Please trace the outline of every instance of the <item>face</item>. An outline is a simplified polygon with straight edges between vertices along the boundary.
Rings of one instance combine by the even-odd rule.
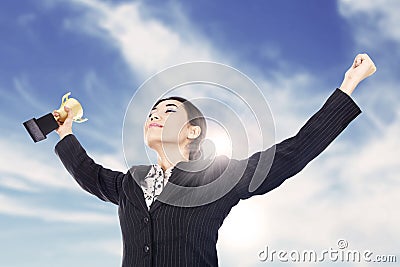
[[[183,104],[176,100],[164,100],[152,109],[148,117],[144,126],[144,135],[146,144],[151,148],[154,148],[160,145],[169,143],[174,144],[184,145],[197,137],[197,126],[193,126],[188,123],[188,116]]]

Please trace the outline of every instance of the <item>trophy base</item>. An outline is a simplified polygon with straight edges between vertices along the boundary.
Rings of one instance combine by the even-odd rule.
[[[23,123],[24,126],[35,143],[43,140],[46,139],[46,135],[59,127],[59,126],[52,113],[50,113],[43,116],[38,119],[33,118]]]

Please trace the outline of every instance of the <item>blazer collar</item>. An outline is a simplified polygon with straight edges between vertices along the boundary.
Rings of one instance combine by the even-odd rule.
[[[144,194],[140,184],[141,181],[145,179],[152,166],[150,165],[138,165],[131,168],[130,167],[127,179],[124,179],[122,186],[124,192],[127,198],[132,204],[143,212],[148,213],[148,212],[152,213],[158,208],[165,203],[156,199],[149,209],[148,208],[144,198]],[[181,174],[182,171],[177,168],[173,168],[171,175],[168,182],[159,197],[161,198],[166,197],[170,197],[170,192],[171,187],[170,182],[183,186],[183,182],[191,180]],[[175,196],[178,194],[172,194]]]
[[[128,200],[136,207],[144,212],[148,213],[148,209],[145,201],[144,196],[142,189],[140,185],[140,181],[144,179],[151,167],[151,165],[137,165],[129,169],[127,179],[124,179],[122,186],[124,192]]]
[[[185,203],[189,203],[193,195],[193,191],[188,190],[188,188],[193,188],[203,185],[208,182],[205,178],[212,178],[213,176],[210,172],[213,168],[209,168],[212,164],[214,160],[209,160],[201,159],[203,160],[185,162],[183,161],[180,162],[173,168],[167,184],[166,185],[160,195],[155,201],[150,208],[150,213],[152,213],[162,205],[169,205],[162,202],[170,203],[174,203],[176,206],[179,202],[185,208]],[[209,171],[208,175],[205,174],[207,169]]]
[[[212,175],[205,175],[205,171],[212,164],[214,160],[198,160],[200,161],[186,162],[180,162],[173,168],[168,182],[158,198],[163,199],[173,199],[175,203],[179,200],[187,200],[187,190],[177,190],[175,185],[183,187],[192,187],[201,186],[204,182],[208,182],[203,178],[214,176]],[[140,185],[140,181],[144,180],[144,179],[150,170],[151,165],[138,165],[132,167],[129,171],[130,175],[128,179],[124,179],[123,188],[127,198],[131,203],[139,209],[147,213],[152,213],[162,205],[166,204],[156,199],[148,211],[148,209],[144,197],[143,191]]]

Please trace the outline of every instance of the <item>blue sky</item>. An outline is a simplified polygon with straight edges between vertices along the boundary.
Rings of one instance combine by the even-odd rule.
[[[0,11],[0,110],[0,228],[0,266],[119,266],[121,261],[121,239],[116,206],[101,201],[81,190],[63,167],[53,151],[59,137],[52,132],[45,141],[34,144],[22,126],[22,122],[58,108],[62,95],[69,91],[82,102],[88,122],[74,126],[74,132],[88,152],[98,163],[115,170],[126,171],[122,140],[123,119],[130,100],[139,86],[152,75],[172,65],[195,60],[216,61],[236,68],[255,81],[267,99],[275,121],[275,139],[279,141],[294,134],[340,83],[345,72],[358,52],[368,52],[379,69],[374,76],[362,83],[352,96],[363,112],[327,150],[300,173],[269,194],[245,201],[233,209],[220,230],[218,245],[220,266],[263,266],[268,263],[258,261],[257,252],[267,245],[275,250],[312,249],[319,251],[336,246],[337,239],[346,238],[351,249],[370,250],[378,254],[396,254],[399,262],[400,219],[399,208],[400,141],[399,74],[400,35],[399,2],[394,0],[280,1],[154,1],[49,0],[30,1],[2,1]],[[142,140],[142,128],[132,133],[132,139]],[[359,266],[352,262],[342,266]]]

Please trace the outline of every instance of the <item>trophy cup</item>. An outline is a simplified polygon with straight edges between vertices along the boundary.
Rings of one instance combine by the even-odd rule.
[[[74,116],[73,119],[74,122],[81,123],[88,120],[86,118],[82,118],[83,114],[83,109],[79,101],[73,98],[69,98],[70,92],[62,96],[62,102],[60,108],[56,111],[60,114],[56,119],[51,112],[49,113],[39,118],[40,119],[33,118],[23,123],[24,126],[35,143],[42,140],[46,139],[46,135],[59,127],[58,122],[64,122],[67,117],[68,113],[64,110],[64,106],[71,108]]]

